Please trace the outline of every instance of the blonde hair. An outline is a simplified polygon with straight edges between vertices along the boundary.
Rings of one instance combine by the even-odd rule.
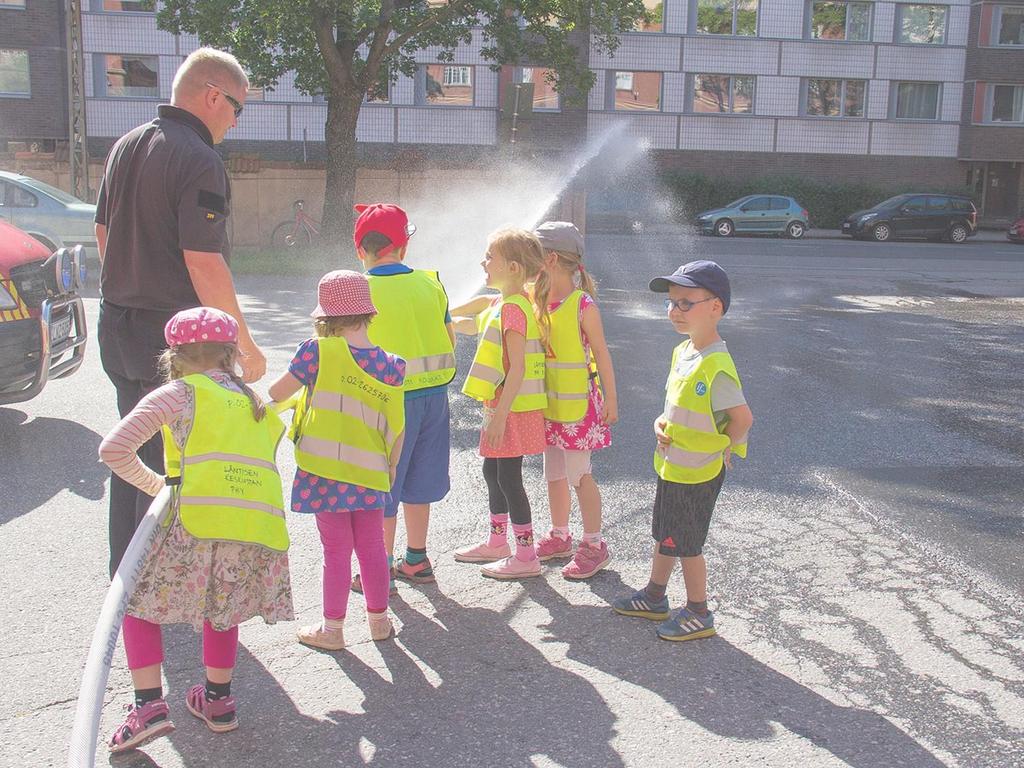
[[[177,69],[172,85],[172,101],[176,103],[194,98],[206,88],[208,82],[221,86],[225,85],[222,79],[226,76],[243,91],[247,91],[249,86],[248,77],[236,58],[229,53],[209,47],[202,47],[190,54]]]
[[[574,283],[577,276],[579,280],[579,289],[588,294],[596,301],[597,286],[593,278],[584,268],[582,258],[579,254],[557,251],[546,251],[557,256],[556,265],[568,273],[573,273]],[[538,322],[550,332],[550,323],[549,302],[551,286],[551,280],[547,271],[543,270],[539,275],[534,286],[533,299],[535,313],[538,318]]]
[[[262,420],[266,412],[266,408],[262,400],[235,372],[234,368],[238,352],[237,345],[233,343],[217,342],[198,342],[189,344],[175,345],[165,350],[158,360],[159,371],[167,382],[183,378],[187,373],[212,369],[220,370],[228,374],[231,380],[250,400],[253,416],[256,421]]]
[[[358,328],[369,324],[376,315],[371,313],[367,314],[319,317],[314,319],[314,329],[317,336],[321,338],[341,336],[345,330]]]
[[[536,281],[543,274],[544,260],[544,250],[538,238],[531,231],[515,228],[507,228],[494,231],[488,239],[489,250],[494,254],[500,256],[508,262],[517,264],[523,270],[524,284]],[[535,314],[540,327],[543,343],[547,344],[550,321],[545,305],[543,313],[538,312],[534,301]]]

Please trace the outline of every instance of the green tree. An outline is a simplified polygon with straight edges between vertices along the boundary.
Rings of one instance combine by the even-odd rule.
[[[289,70],[295,71],[297,88],[308,94],[324,94],[328,106],[325,130],[327,158],[324,228],[326,236],[340,243],[349,238],[357,164],[356,124],[365,96],[379,92],[382,82],[416,72],[415,51],[436,45],[441,62],[452,61],[455,46],[470,42],[474,28],[482,28],[485,42],[481,54],[494,70],[503,64],[532,63],[554,69],[558,73],[556,87],[571,102],[580,102],[593,85],[594,76],[587,64],[590,38],[595,49],[613,52],[618,45],[618,33],[632,29],[645,13],[643,0],[312,0],[303,3],[282,0],[166,0],[158,14],[159,26],[175,33],[196,33],[202,43],[232,52],[248,70],[254,85],[271,87]]]

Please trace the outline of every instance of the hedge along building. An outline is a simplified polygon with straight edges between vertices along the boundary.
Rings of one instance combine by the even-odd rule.
[[[910,181],[924,188],[974,187],[982,213],[991,219],[1012,215],[1022,200],[1024,148],[1024,34],[1019,27],[1023,0],[974,4],[966,0],[930,4],[842,0],[644,0],[652,13],[642,28],[626,34],[614,56],[589,56],[597,80],[582,109],[570,108],[545,84],[543,64],[491,71],[481,56],[482,34],[456,49],[452,62],[440,62],[439,50],[421,50],[416,75],[402,77],[364,104],[358,127],[369,191],[428,186],[431,173],[471,172],[509,136],[499,116],[516,81],[534,83],[529,142],[536,151],[565,150],[621,121],[650,145],[659,166],[734,178],[784,174],[903,187]],[[134,0],[87,0],[83,9],[87,103],[92,152],[101,156],[117,136],[152,117],[157,103],[168,98],[175,68],[198,43],[195,37],[158,31],[154,14]],[[326,111],[322,98],[301,94],[288,74],[271,90],[251,92],[244,116],[222,147],[229,154],[242,155],[229,164],[237,178],[267,180],[256,204],[272,221],[285,217],[292,197],[307,197],[316,206]],[[0,110],[10,108],[0,94]]]

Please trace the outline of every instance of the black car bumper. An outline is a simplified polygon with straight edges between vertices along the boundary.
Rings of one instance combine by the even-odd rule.
[[[77,295],[55,299],[47,299],[42,302],[39,317],[0,323],[0,405],[26,401],[40,393],[49,379],[65,377],[75,372],[83,363],[87,338],[87,329],[83,302]]]

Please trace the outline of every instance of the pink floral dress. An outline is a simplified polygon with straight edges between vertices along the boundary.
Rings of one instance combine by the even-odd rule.
[[[604,401],[602,393],[596,379],[591,378],[587,412],[582,420],[572,423],[556,422],[545,420],[545,437],[547,445],[569,450],[582,451],[598,450],[609,446],[611,442],[611,429],[601,418]],[[592,359],[592,354],[588,340],[582,330],[583,311],[596,304],[592,297],[584,293],[580,303],[579,321],[586,355],[588,359]],[[549,311],[555,311],[563,302],[549,304]]]

